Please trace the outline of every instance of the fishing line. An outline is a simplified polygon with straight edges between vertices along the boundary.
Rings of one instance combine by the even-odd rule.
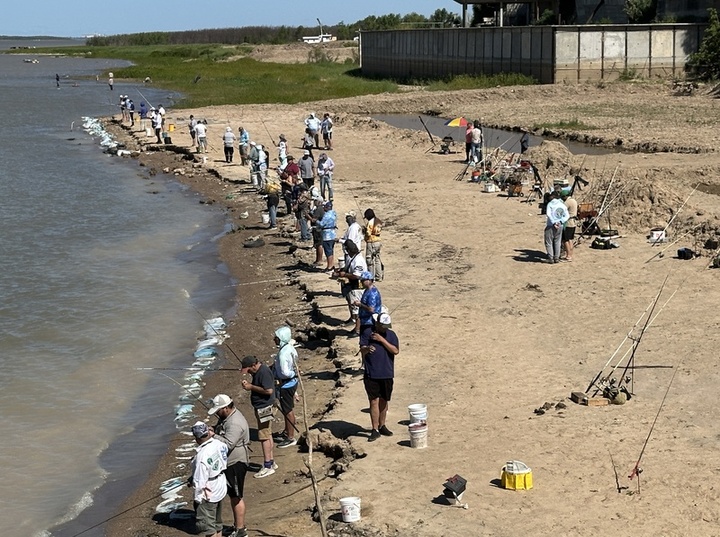
[[[73,535],[72,537],[77,537],[110,521],[129,512],[130,511],[162,496],[167,493],[186,485],[187,484],[183,482],[139,503],[96,524],[85,529],[80,532]]]
[[[196,400],[199,401],[209,412],[210,408],[198,395],[197,395],[190,391],[188,388],[171,377],[159,371],[158,372],[159,374],[167,378],[178,385]]]

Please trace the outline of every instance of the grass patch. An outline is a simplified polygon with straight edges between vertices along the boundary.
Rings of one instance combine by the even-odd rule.
[[[116,81],[136,80],[139,85],[149,75],[155,86],[182,93],[185,98],[174,107],[189,108],[217,105],[267,103],[295,104],[300,102],[398,91],[397,84],[386,80],[371,80],[357,76],[356,65],[335,63],[318,57],[312,64],[278,64],[243,58],[232,61],[227,59],[246,53],[248,47],[240,45],[235,47],[216,45],[160,45],[154,46],[53,48],[36,50],[40,52],[97,58],[127,59],[135,64],[129,67],[112,69]]]
[[[596,127],[591,126],[576,118],[571,118],[573,119],[549,123],[541,123],[533,125],[533,130],[536,130],[544,128],[551,129],[576,130],[591,130]]]
[[[470,89],[485,89],[500,86],[532,85],[536,84],[536,80],[531,77],[516,73],[502,73],[495,75],[481,75],[477,76],[467,75],[461,75],[447,79],[436,81],[430,81],[425,83],[427,91],[446,91]]]

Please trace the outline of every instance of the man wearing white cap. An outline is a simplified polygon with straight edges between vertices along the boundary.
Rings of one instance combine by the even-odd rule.
[[[315,172],[315,163],[313,159],[309,150],[305,150],[303,156],[300,160],[298,164],[300,171],[300,175],[303,181],[310,190],[314,184]]]
[[[245,524],[244,482],[248,467],[249,456],[248,452],[250,441],[248,423],[242,413],[235,408],[233,400],[225,394],[219,394],[213,400],[213,405],[207,413],[218,416],[218,421],[214,429],[215,438],[226,445],[228,450],[227,468],[225,473],[234,519],[234,528],[229,537],[247,537],[247,532]]]
[[[372,430],[368,439],[369,443],[376,440],[382,436],[390,436],[394,434],[385,426],[388,406],[392,394],[394,378],[394,358],[400,352],[398,336],[391,329],[391,317],[383,307],[380,313],[373,315],[374,325],[372,330],[364,331],[361,336],[360,343],[360,351],[363,357],[364,367],[364,385],[369,401]]]
[[[192,484],[194,488],[194,501],[196,513],[196,532],[207,537],[222,537],[222,522],[221,503],[227,492],[227,488],[223,473],[227,464],[227,446],[213,437],[212,433],[204,422],[198,421],[192,428],[193,435],[198,445],[197,452],[192,462]]]

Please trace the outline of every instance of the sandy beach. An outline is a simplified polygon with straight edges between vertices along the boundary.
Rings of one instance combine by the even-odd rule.
[[[288,321],[298,342],[311,429],[324,433],[328,454],[314,455],[326,517],[332,535],[423,536],[480,535],[562,535],[607,532],[640,535],[720,535],[720,493],[713,479],[720,474],[720,421],[712,403],[718,384],[718,271],[708,269],[712,252],[703,247],[707,239],[720,239],[720,155],[715,151],[720,128],[719,101],[703,86],[691,96],[677,96],[669,83],[642,82],[599,85],[545,86],[435,93],[410,88],[404,93],[300,104],[214,107],[197,110],[169,110],[174,146],[189,147],[187,120],[190,114],[208,120],[209,160],[172,151],[149,151],[151,139],[137,129],[115,128],[146,166],[171,173],[197,193],[199,202],[223,206],[239,230],[220,240],[221,258],[238,282],[238,317],[230,324],[228,345],[238,354],[271,358],[273,329]],[[335,205],[341,233],[343,213],[372,207],[385,224],[383,238],[384,281],[378,284],[401,344],[388,423],[396,435],[368,444],[369,419],[356,340],[348,339],[338,283],[311,267],[315,252],[297,245],[288,217],[273,232],[260,223],[264,202],[248,185],[248,168],[223,162],[221,138],[226,126],[243,126],[276,157],[270,138],[285,134],[296,157],[305,117],[312,111],[334,116]],[[486,124],[510,129],[577,119],[588,127],[580,133],[551,129],[560,139],[594,139],[604,145],[667,151],[573,156],[556,140],[531,149],[526,155],[547,182],[579,175],[590,183],[574,197],[599,207],[607,191],[614,200],[609,216],[599,223],[618,230],[617,249],[594,250],[583,240],[570,263],[544,264],[544,220],[526,187],[524,197],[508,198],[505,192],[487,193],[465,173],[464,153],[438,154],[424,132],[395,129],[370,117],[374,114],[417,114],[429,111],[448,117],[483,118]],[[296,537],[321,534],[311,512],[314,502],[300,449],[275,450],[279,471],[268,479],[246,479],[248,534]],[[635,354],[634,397],[623,406],[587,407],[569,401],[571,391],[584,391],[662,288],[655,319],[647,329]],[[107,536],[161,537],[185,534],[148,502],[116,518],[107,528]],[[146,482],[124,505],[123,511],[157,495],[160,482],[181,475],[173,450],[188,438],[179,434]],[[509,460],[521,460],[533,469],[534,488],[524,492],[499,488],[500,468]],[[428,448],[409,448],[407,405],[428,404]],[[239,372],[208,376],[203,398],[226,392],[248,409]],[[456,473],[467,479],[466,510],[447,505],[439,498],[444,480]],[[362,498],[362,521],[343,524],[337,500],[348,495]],[[666,227],[669,242],[654,247],[646,240],[651,228]],[[628,478],[658,417],[642,456],[641,488]],[[678,247],[690,247],[702,256],[686,261],[674,257]],[[258,235],[265,240],[262,248],[243,248],[244,241]],[[237,366],[237,359],[228,351],[225,366]],[[259,444],[254,443],[253,462],[261,459]],[[224,512],[226,524],[232,521],[229,503]],[[190,489],[183,489],[183,498],[191,503]]]

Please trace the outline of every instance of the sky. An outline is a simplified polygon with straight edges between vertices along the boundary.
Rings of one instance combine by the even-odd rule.
[[[0,20],[0,35],[25,36],[39,35],[65,37],[78,37],[94,34],[106,35],[158,31],[171,31],[249,26],[302,26],[318,28],[317,17],[327,26],[341,22],[352,23],[372,15],[376,16],[394,13],[403,15],[413,11],[429,17],[437,8],[460,14],[463,6],[452,0],[275,0],[252,2],[245,0],[125,0],[114,2],[98,0],[22,0],[4,8]]]

